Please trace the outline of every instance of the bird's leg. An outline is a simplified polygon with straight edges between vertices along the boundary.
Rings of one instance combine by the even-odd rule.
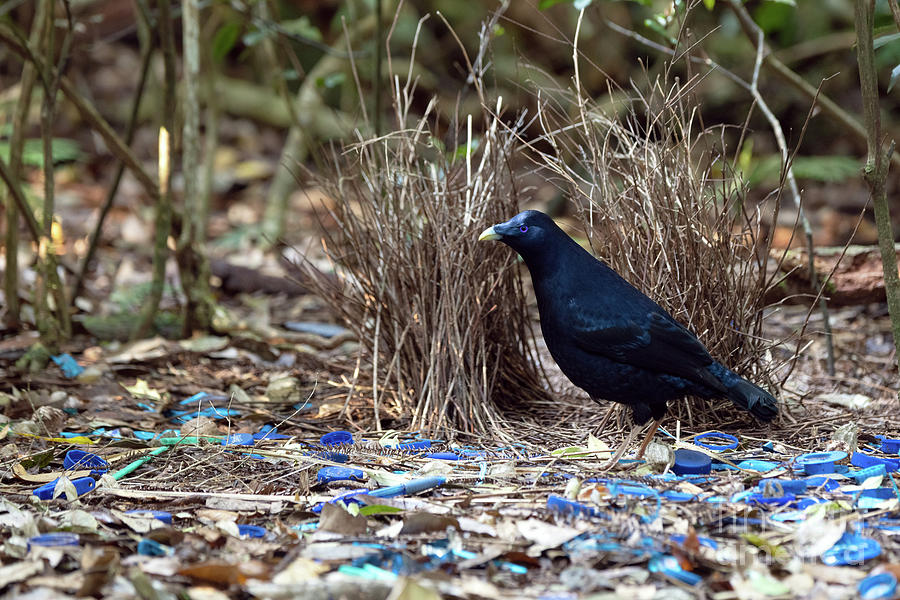
[[[655,420],[652,425],[640,447],[636,459],[642,459],[645,451],[650,442],[657,431],[662,420],[661,418]]]
[[[615,466],[632,442],[639,431],[643,428],[643,424],[635,424],[624,441],[619,447],[611,459],[607,463],[600,467],[600,471],[606,471]]]
[[[596,430],[599,434],[603,430],[618,407],[618,405],[614,403],[610,402],[606,412],[599,425],[597,426]],[[602,404],[600,400],[592,396],[591,395],[591,399],[598,404]]]

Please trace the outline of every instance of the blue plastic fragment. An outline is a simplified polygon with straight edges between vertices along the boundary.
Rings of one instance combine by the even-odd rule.
[[[867,467],[847,474],[858,484],[860,484],[870,477],[885,476],[887,473],[886,468],[884,464],[878,464],[873,466]]]
[[[328,483],[336,481],[351,480],[363,481],[365,474],[362,470],[347,467],[327,466],[320,469],[317,474],[317,481],[320,483]]]
[[[803,454],[795,458],[794,464],[803,469],[806,474],[813,475],[818,475],[832,473],[836,471],[835,463],[846,458],[848,453],[841,451],[831,451],[829,452],[820,452]]]
[[[821,488],[822,491],[830,492],[841,486],[840,482],[836,479],[825,476],[815,476],[811,477],[807,477],[806,480],[808,487],[817,488]]]
[[[432,440],[421,440],[419,441],[403,443],[387,446],[385,447],[393,450],[408,451],[414,451],[423,450],[431,448],[432,444]]]
[[[778,462],[762,460],[751,459],[738,462],[736,466],[740,469],[745,470],[761,472],[767,472],[778,468],[782,465]]]
[[[664,490],[660,495],[664,498],[670,501],[679,502],[688,502],[693,501],[697,499],[697,495],[684,492],[680,492],[675,490]]]
[[[142,509],[136,509],[127,511],[125,514],[146,517],[150,517],[170,525],[172,522],[172,513],[165,511],[150,510]]]
[[[658,554],[651,559],[647,568],[652,572],[658,572],[692,586],[696,585],[702,581],[702,577],[695,573],[683,569],[678,560],[674,556]]]
[[[269,440],[290,439],[292,436],[281,434],[277,432],[277,428],[267,424],[260,428],[259,432],[253,434],[253,438],[258,441],[265,439]]]
[[[900,439],[887,438],[883,436],[875,436],[881,440],[881,451],[887,454],[896,454],[900,453]]]
[[[62,371],[64,376],[71,379],[77,377],[85,371],[84,367],[80,366],[72,356],[67,353],[51,357],[55,364],[59,366]]]
[[[404,495],[412,495],[444,484],[446,481],[446,477],[425,477],[427,478],[416,479],[402,484],[380,488],[371,491],[361,490],[355,490],[338,496],[327,501],[326,503],[334,503],[341,501],[347,503],[351,502],[360,503],[359,496],[366,496],[380,498],[391,498]],[[320,503],[311,508],[312,512],[317,513],[321,512],[322,507],[325,503]]]
[[[94,489],[96,485],[96,481],[90,477],[83,477],[72,479],[71,482],[74,486],[78,496],[80,496]],[[37,488],[33,491],[33,495],[37,496],[40,500],[49,500],[53,499],[53,494],[59,478],[58,478]]]
[[[860,581],[857,586],[860,597],[864,600],[875,600],[894,597],[897,589],[897,579],[891,572],[884,572],[869,576]]]
[[[226,446],[253,446],[255,442],[253,434],[247,433],[233,433],[222,439],[221,445]]]
[[[700,545],[715,550],[719,547],[716,541],[710,538],[699,536],[696,537]],[[684,534],[674,534],[669,537],[671,542],[681,545],[683,545],[687,536]]]
[[[707,449],[718,452],[735,449],[739,443],[738,438],[732,435],[724,433],[712,431],[703,433],[698,435],[693,439],[693,443]]]
[[[803,479],[790,479],[766,478],[760,480],[757,487],[765,496],[770,497],[782,496],[786,494],[801,494],[807,491],[808,482]]]
[[[64,457],[63,464],[64,469],[69,470],[77,470],[90,469],[94,473],[102,474],[108,471],[109,467],[108,462],[101,457],[95,454],[76,449],[72,449],[67,452]]]
[[[327,446],[338,445],[348,445],[353,444],[353,434],[347,431],[340,430],[338,431],[330,432],[321,436],[320,443]]]
[[[851,533],[846,532],[833,547],[823,553],[822,562],[829,566],[858,565],[881,554],[881,546],[876,540]]]
[[[29,549],[33,546],[42,546],[46,547],[63,546],[79,546],[79,535],[74,533],[66,532],[52,532],[31,537],[27,542],[27,548]]]
[[[438,452],[434,453],[430,453],[425,455],[426,458],[434,459],[439,460],[450,460],[455,461],[460,460],[460,456],[458,454],[451,452]]]
[[[238,527],[239,535],[254,538],[260,538],[265,536],[266,532],[264,527],[245,524],[239,524]]]
[[[138,553],[145,556],[165,556],[174,555],[175,549],[149,538],[144,538],[139,541],[137,549]]]
[[[854,452],[851,458],[851,464],[854,466],[864,468],[875,466],[880,464],[885,466],[886,472],[895,472],[900,470],[900,459],[895,459],[875,457],[861,452]]]
[[[711,469],[711,458],[703,453],[687,449],[679,449],[675,451],[675,461],[671,471],[679,475],[692,474],[703,474],[710,473]]]
[[[609,518],[598,509],[575,501],[569,500],[561,496],[554,494],[549,494],[547,501],[547,509],[553,512],[558,512],[567,515],[598,517]]]
[[[202,391],[180,401],[178,404],[183,405],[193,404],[198,403],[211,395],[207,391]]]
[[[293,331],[312,334],[326,338],[330,338],[339,335],[348,331],[347,329],[339,325],[326,323],[299,321],[289,321],[284,323],[285,328]]]
[[[795,501],[796,497],[791,494],[785,494],[779,497],[769,497],[758,493],[754,493],[749,495],[746,499],[749,504],[754,504],[768,506],[783,506]]]

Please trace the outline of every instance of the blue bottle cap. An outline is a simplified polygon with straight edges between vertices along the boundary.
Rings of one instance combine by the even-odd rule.
[[[80,496],[94,489],[96,485],[96,481],[90,477],[83,477],[72,479],[71,482],[74,486],[78,496]],[[33,495],[37,496],[40,500],[49,500],[53,499],[53,494],[57,483],[59,480],[58,478],[37,488],[33,491]]]
[[[68,470],[79,469],[88,469],[102,473],[108,471],[109,466],[106,460],[95,454],[76,449],[72,449],[66,453],[63,462],[64,469]]]
[[[891,572],[884,572],[877,574],[868,576],[858,583],[858,590],[860,597],[864,600],[874,600],[886,598],[893,598],[896,592],[897,586],[897,579]]]
[[[52,532],[29,538],[27,544],[28,550],[33,546],[43,546],[47,547],[60,546],[79,546],[79,535],[74,533],[66,532]]]
[[[795,458],[794,464],[802,468],[804,472],[810,475],[818,475],[832,473],[836,471],[835,463],[846,458],[848,453],[841,451],[831,451],[829,452],[820,452],[803,454]]]
[[[706,474],[711,472],[711,458],[705,454],[693,450],[685,449],[679,449],[675,451],[675,461],[671,471],[679,475],[690,474]]]
[[[327,466],[320,469],[317,474],[317,481],[320,483],[329,483],[334,481],[351,480],[363,481],[365,474],[362,470],[347,467]]]
[[[881,546],[876,540],[848,532],[844,534],[833,547],[823,553],[821,559],[826,565],[831,566],[858,565],[881,554]]]
[[[243,524],[238,524],[238,530],[240,535],[249,537],[254,538],[259,538],[264,537],[266,532],[265,528],[258,526]]]
[[[125,514],[153,518],[168,524],[172,524],[172,514],[166,511],[149,510],[141,509],[127,510]]]
[[[353,437],[351,433],[347,431],[340,430],[324,434],[320,439],[320,443],[327,446],[336,445],[348,445],[353,444]]]
[[[883,464],[887,472],[894,472],[900,469],[900,459],[883,458],[872,456],[868,454],[860,452],[854,452],[851,458],[851,465],[863,468],[875,466],[879,464]]]
[[[693,438],[693,443],[697,445],[713,451],[720,452],[737,448],[739,442],[738,438],[732,435],[714,431],[699,434]]]

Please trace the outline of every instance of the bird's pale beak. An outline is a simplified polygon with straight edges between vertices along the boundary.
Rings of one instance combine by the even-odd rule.
[[[483,231],[479,236],[478,241],[486,241],[497,240],[501,239],[501,235],[496,232],[493,225]]]

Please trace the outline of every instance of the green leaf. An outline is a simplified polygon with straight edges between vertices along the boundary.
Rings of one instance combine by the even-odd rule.
[[[368,516],[382,514],[392,514],[402,512],[404,510],[398,507],[383,505],[367,505],[359,508],[359,515]]]
[[[561,3],[566,2],[569,0],[540,0],[538,6],[540,10],[544,10]]]
[[[900,33],[891,33],[893,34],[884,35],[877,38],[873,41],[873,48],[877,50],[882,47],[895,41],[900,40]]]
[[[712,11],[714,9],[715,5],[715,0],[703,0],[703,3],[705,7],[708,11]]]
[[[890,92],[894,86],[900,76],[900,64],[896,65],[892,71],[889,85],[887,91]]]
[[[212,56],[215,61],[222,61],[227,54],[231,51],[239,37],[241,27],[238,22],[234,21],[226,24],[217,31],[212,42]]]
[[[297,19],[288,20],[281,23],[282,29],[287,33],[297,35],[314,41],[321,42],[323,38],[321,31],[312,24],[308,17],[304,16]]]
[[[342,72],[336,72],[323,77],[318,78],[316,81],[317,86],[321,88],[332,89],[338,87],[344,83],[346,79],[346,74]]]
[[[849,156],[837,155],[828,155],[826,156],[814,156],[796,157],[792,164],[794,175],[798,178],[809,179],[826,182],[839,182],[854,178],[859,175],[860,164],[857,158]],[[774,181],[779,178],[781,171],[781,158],[777,154],[760,158],[751,169],[747,169],[749,185],[754,185],[764,181]]]

